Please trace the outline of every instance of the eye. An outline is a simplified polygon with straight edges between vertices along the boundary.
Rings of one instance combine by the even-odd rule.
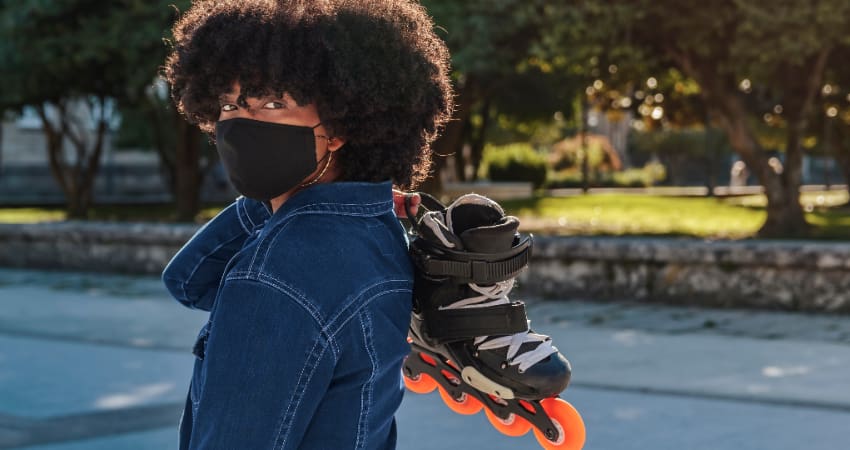
[[[229,112],[234,111],[237,109],[238,109],[236,105],[232,104],[222,104],[221,106],[221,110],[224,112]]]
[[[285,104],[281,102],[274,101],[272,102],[266,103],[263,107],[263,108],[268,109],[284,109],[286,108]]]

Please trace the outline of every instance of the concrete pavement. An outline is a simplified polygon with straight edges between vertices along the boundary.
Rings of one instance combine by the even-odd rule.
[[[584,415],[588,431],[587,449],[845,449],[850,432],[850,317],[682,308],[654,305],[564,301],[531,303],[530,315],[534,329],[550,335],[574,365],[573,385],[562,395]],[[8,270],[0,270],[0,449],[23,448],[42,450],[159,449],[176,448],[176,428],[194,357],[188,352],[207,313],[185,309],[169,298],[157,278]],[[449,413],[436,394],[422,396],[408,393],[398,415],[400,449],[537,449],[534,437],[507,438],[492,430],[483,414],[467,417]]]

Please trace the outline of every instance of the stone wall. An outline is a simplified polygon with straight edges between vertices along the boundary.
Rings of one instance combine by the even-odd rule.
[[[692,239],[562,237],[542,237],[536,239],[532,268],[522,275],[520,286],[524,293],[554,298],[623,299],[717,306],[746,306],[794,310],[850,312],[850,243],[826,243],[803,241],[721,241],[711,242]]]
[[[193,234],[199,228],[195,225],[184,225],[141,223],[105,223],[76,221],[27,225],[11,224],[0,224],[0,267],[59,269],[105,272],[149,274],[159,274],[170,259]]]
[[[167,182],[157,162],[136,162],[122,163],[104,163],[95,178],[93,189],[93,199],[95,204],[155,204],[172,202],[173,197],[167,187]],[[0,166],[0,205],[50,205],[61,206],[66,203],[65,197],[59,185],[46,164],[37,164],[7,163]],[[226,203],[231,201],[239,195],[230,185],[222,168],[217,164],[205,178],[201,190],[202,201]]]
[[[535,237],[532,267],[521,275],[515,297],[530,296],[558,299],[575,298],[601,300],[612,299],[720,306],[745,306],[789,310],[850,312],[850,243],[821,243],[802,241],[725,241],[711,242],[693,239],[563,237]],[[32,225],[0,225],[0,267],[41,268],[148,274],[158,274],[173,255],[197,230],[197,225],[183,225],[136,223],[97,223],[73,221]]]

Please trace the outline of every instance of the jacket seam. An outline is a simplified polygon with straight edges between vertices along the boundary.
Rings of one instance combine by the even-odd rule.
[[[209,252],[204,254],[198,261],[184,281],[180,282],[180,287],[184,298],[191,304],[194,303],[188,298],[187,287],[199,269],[209,257],[225,246],[232,243],[242,236],[235,236],[221,243]],[[171,277],[165,277],[172,279]]]
[[[369,357],[371,368],[369,379],[364,384],[361,390],[361,404],[360,415],[358,421],[357,435],[355,443],[355,450],[359,450],[364,448],[366,443],[366,437],[368,433],[369,418],[373,395],[374,382],[376,375],[378,364],[377,357],[373,343],[372,323],[367,311],[361,311],[359,315],[364,341],[364,346]]]
[[[324,331],[326,326],[320,312],[314,303],[310,301],[296,289],[287,283],[264,273],[245,271],[234,271],[229,274],[224,281],[233,281],[242,280],[253,281],[278,291],[284,294],[308,313],[317,325],[326,339],[330,338]]]
[[[250,234],[256,225],[251,218],[247,210],[244,199],[238,203],[241,205],[240,222],[243,222],[243,227],[246,232]],[[244,215],[244,219],[246,219],[251,225],[250,229],[248,229],[242,220],[242,212]]]
[[[326,213],[344,215],[378,215],[392,210],[392,201],[385,201],[366,203],[348,203],[322,202],[312,203],[298,207],[286,213],[281,220],[282,221],[292,216],[307,213]],[[366,209],[367,211],[358,212],[353,210],[349,211],[344,210],[350,208]],[[333,207],[333,210],[329,209],[320,209],[317,207]],[[379,208],[383,206],[386,210]],[[339,210],[341,206],[343,210]]]
[[[263,251],[262,262],[259,268],[256,272],[261,272],[264,268],[271,246],[275,238],[287,228],[291,222],[289,220],[275,225],[273,229],[268,232],[258,243],[249,265],[249,270],[254,271],[255,265],[259,255]]]
[[[379,292],[362,302],[360,306],[349,314],[348,317],[341,321],[334,331],[325,333],[335,342],[336,340],[336,335],[341,332],[352,319],[354,317],[359,314],[362,309],[378,298],[387,295],[395,293],[412,293],[412,289],[392,289]]]
[[[364,297],[372,291],[377,290],[380,286],[388,284],[397,284],[407,286],[407,288],[400,288],[384,291],[378,291],[374,294],[379,295],[385,292],[411,291],[409,280],[399,279],[386,279],[377,281],[370,285],[365,287],[352,297],[336,311],[336,314],[329,318],[326,325],[330,334],[334,335],[340,330],[341,326],[332,331],[330,329],[343,314]],[[359,312],[359,307],[346,315],[350,318]],[[360,303],[361,307],[373,300],[375,296],[374,295],[365,301]]]
[[[383,201],[383,202],[360,204],[314,203],[297,208],[289,212],[269,227],[266,235],[258,245],[250,264],[250,268],[254,268],[258,255],[262,252],[263,267],[272,243],[280,233],[282,233],[295,217],[312,214],[321,215],[333,215],[363,217],[375,217],[392,211],[392,201]],[[353,212],[343,213],[338,211],[318,210],[309,210],[320,205],[333,205],[367,207],[372,207],[376,210],[371,213],[364,212],[360,213]],[[375,208],[375,205],[384,205],[387,207],[382,209]]]
[[[291,426],[305,393],[307,387],[310,383],[327,349],[328,345],[322,346],[317,357],[315,351],[319,344],[321,339],[316,339],[309,353],[310,357],[305,363],[300,372],[298,382],[293,392],[279,421],[278,430],[275,440],[274,449],[282,449],[285,445],[292,428]],[[305,369],[309,366],[311,366],[307,375],[304,381]],[[287,431],[280,437],[285,427]]]

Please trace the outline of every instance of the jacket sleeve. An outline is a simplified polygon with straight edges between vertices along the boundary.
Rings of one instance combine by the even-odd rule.
[[[269,207],[261,202],[240,196],[231,204],[198,230],[188,242],[175,254],[162,273],[162,279],[165,285],[174,298],[189,308],[209,311],[212,307],[226,264],[242,247],[247,239],[253,232],[264,224],[271,214]]]
[[[304,302],[281,290],[256,280],[226,280],[212,319],[204,363],[204,375],[189,446],[191,450],[269,449],[294,450],[298,448],[330,383],[335,365],[335,357],[318,321],[312,315]]]

